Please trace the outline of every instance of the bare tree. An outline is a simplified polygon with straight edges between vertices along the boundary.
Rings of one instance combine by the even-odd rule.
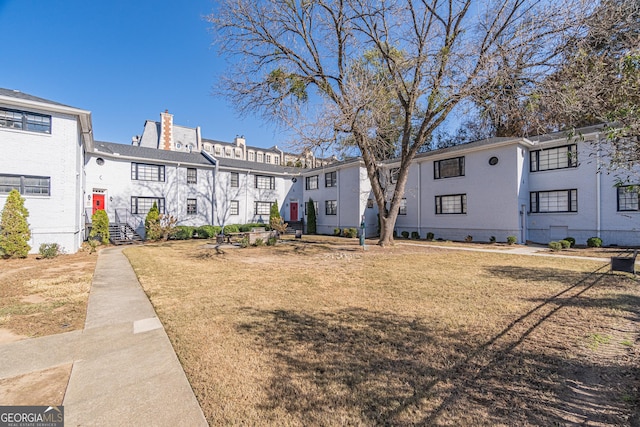
[[[430,142],[432,134],[460,102],[481,94],[501,73],[502,58],[523,58],[517,78],[533,82],[547,73],[565,36],[571,36],[575,18],[583,9],[577,0],[561,0],[550,7],[547,1],[525,0],[393,0],[385,1],[347,0],[221,0],[214,13],[208,17],[213,26],[219,48],[234,64],[220,85],[242,112],[260,113],[298,132],[302,140],[309,145],[333,143],[356,147],[364,162],[380,214],[380,245],[390,245],[411,162],[417,153]],[[400,163],[393,189],[389,188],[388,170],[383,161],[394,156]]]
[[[604,0],[584,20],[584,33],[572,39],[564,46],[562,67],[546,79],[536,94],[542,118],[551,126],[562,129],[601,123],[607,123],[608,154],[611,161],[608,167],[614,170],[625,169],[630,171],[640,164],[640,91],[640,3],[636,0]]]

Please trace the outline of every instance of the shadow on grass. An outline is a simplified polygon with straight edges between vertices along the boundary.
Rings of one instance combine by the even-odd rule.
[[[441,425],[475,425],[555,425],[580,424],[585,422],[612,425],[632,425],[640,420],[633,404],[637,397],[638,376],[633,365],[622,362],[615,366],[602,366],[566,359],[544,347],[553,343],[521,345],[539,327],[553,328],[553,316],[565,306],[576,303],[590,289],[600,284],[604,275],[598,271],[573,277],[561,270],[556,275],[577,280],[560,292],[550,296],[510,323],[499,333],[483,342],[440,324],[427,324],[418,319],[394,313],[376,312],[360,309],[347,309],[334,312],[305,313],[293,310],[271,310],[244,309],[252,320],[239,325],[240,333],[253,335],[259,348],[272,356],[274,370],[267,390],[269,398],[262,410],[282,408],[305,424]],[[638,300],[621,297],[623,302],[613,298],[609,301],[626,314]],[[604,377],[629,379],[627,383],[614,390],[599,381]],[[512,269],[509,274],[528,277],[531,271]]]

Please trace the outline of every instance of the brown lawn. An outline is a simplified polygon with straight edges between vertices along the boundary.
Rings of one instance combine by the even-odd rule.
[[[40,259],[35,255],[30,255],[25,259],[0,259],[0,343],[19,339],[49,335],[83,328],[86,315],[86,310],[89,292],[98,253],[79,252],[72,255],[63,255],[50,259]]]
[[[639,425],[640,291],[637,279],[625,274],[608,274],[608,265],[600,261],[459,251],[402,245],[387,250],[372,246],[362,252],[355,240],[307,237],[271,247],[226,250],[222,255],[202,241],[175,242],[129,248],[125,250],[170,337],[210,425],[591,425]]]
[[[0,345],[19,340],[55,334],[82,329],[84,325],[90,286],[98,254],[81,252],[71,255],[61,255],[52,259],[39,259],[33,254],[24,259],[0,259]],[[0,378],[0,405],[61,405],[71,371],[70,364],[9,378]]]

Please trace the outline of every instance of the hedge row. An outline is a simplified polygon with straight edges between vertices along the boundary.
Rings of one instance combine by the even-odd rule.
[[[207,239],[213,238],[217,235],[221,234],[222,228],[221,226],[204,225],[199,227],[189,226],[177,226],[176,231],[174,235],[174,239],[179,240],[186,240],[194,238]],[[258,223],[251,223],[247,224],[232,224],[224,226],[224,233],[250,232],[252,228],[257,228],[264,227],[268,232],[270,229],[269,225]]]

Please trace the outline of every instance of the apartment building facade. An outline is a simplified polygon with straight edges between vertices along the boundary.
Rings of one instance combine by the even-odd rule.
[[[104,209],[112,222],[127,222],[144,235],[144,218],[155,201],[161,212],[173,216],[181,225],[223,225],[235,223],[268,222],[270,208],[276,202],[285,221],[308,220],[308,202],[314,201],[318,234],[333,234],[336,228],[359,228],[363,220],[368,238],[378,234],[378,210],[362,159],[323,164],[315,168],[292,167],[246,159],[247,148],[238,137],[232,150],[241,147],[242,155],[219,156],[214,145],[207,147],[199,128],[183,128],[173,125],[171,115],[163,113],[164,124],[145,122],[145,133],[130,145],[93,141],[90,112],[7,89],[0,89],[0,206],[11,189],[17,188],[26,200],[32,234],[30,245],[35,253],[41,243],[59,243],[68,252],[76,252],[87,236],[85,225],[95,210]],[[494,138],[419,154],[411,164],[395,232],[417,232],[422,239],[432,232],[437,239],[462,240],[471,235],[474,241],[506,240],[507,236],[516,236],[520,244],[529,241],[543,243],[572,236],[581,244],[594,235],[602,238],[605,244],[640,246],[640,211],[638,203],[638,182],[621,182],[605,168],[609,161],[599,148],[605,143],[601,127],[596,126],[579,130],[580,138],[570,139],[562,132],[533,138]],[[388,178],[385,187],[389,197],[393,191],[398,164],[391,160],[382,165]]]

